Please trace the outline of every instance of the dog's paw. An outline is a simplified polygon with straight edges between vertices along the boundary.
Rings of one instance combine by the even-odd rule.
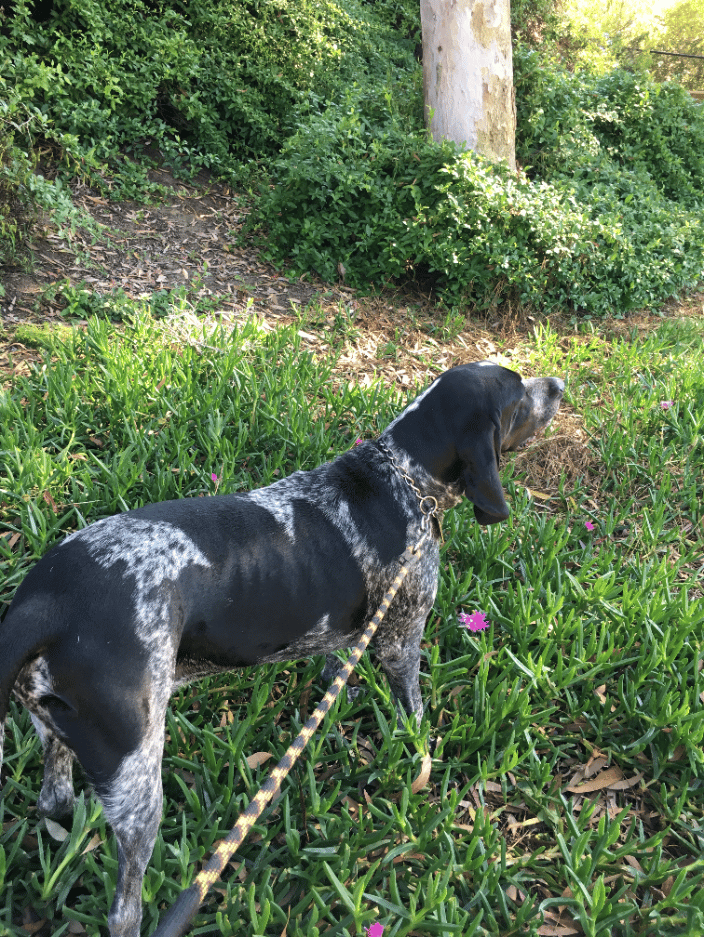
[[[76,798],[73,795],[73,785],[61,783],[57,784],[47,784],[45,777],[37,802],[37,808],[41,816],[49,817],[53,820],[61,820],[71,816]]]
[[[57,820],[60,820],[72,815],[75,801],[73,790],[64,789],[63,787],[58,786],[49,788],[42,787],[37,804],[39,815]]]
[[[339,673],[343,666],[335,655],[327,655],[325,659],[325,663],[321,673],[321,679],[326,683],[332,683]]]

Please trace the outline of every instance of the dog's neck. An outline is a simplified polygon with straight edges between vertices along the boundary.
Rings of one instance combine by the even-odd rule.
[[[441,512],[453,507],[461,501],[462,491],[459,481],[447,483],[435,477],[418,461],[404,449],[397,445],[390,434],[385,431],[377,441],[377,447],[386,460],[394,466],[402,477],[407,474],[412,480],[422,497],[431,496],[435,498]],[[414,490],[408,481],[404,479],[410,490]]]

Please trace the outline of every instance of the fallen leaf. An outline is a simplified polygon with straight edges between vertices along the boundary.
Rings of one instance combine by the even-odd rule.
[[[81,855],[83,855],[94,850],[97,846],[101,844],[102,839],[99,833],[96,833],[91,839],[84,849],[82,850]]]
[[[526,491],[528,492],[529,496],[542,500],[552,500],[552,495],[545,493],[526,487]]]
[[[424,756],[420,772],[414,781],[413,781],[411,789],[414,794],[418,792],[427,785],[429,779],[432,766],[432,757],[427,752]]]
[[[622,781],[623,777],[623,773],[619,767],[615,766],[599,773],[599,774],[591,779],[583,782],[575,783],[571,783],[567,786],[566,790],[573,793],[587,793],[614,787],[612,786]]]
[[[665,897],[669,897],[670,892],[674,883],[674,876],[669,876],[662,884],[661,889],[665,896]]]
[[[583,931],[577,924],[562,924],[560,925],[541,925],[538,929],[537,933],[543,937],[572,937],[572,935],[581,935]]]
[[[272,757],[271,753],[260,751],[251,755],[246,758],[246,762],[249,768],[252,769],[259,767]]]
[[[223,711],[221,716],[220,723],[220,728],[223,728],[230,724],[234,723],[234,716],[232,712],[228,709]]]
[[[20,538],[22,533],[16,532],[11,535],[7,534],[3,534],[3,536],[9,536],[8,546],[11,550]]]
[[[523,892],[518,890],[515,885],[511,884],[506,890],[506,893],[510,899],[516,903],[522,903],[525,899],[527,895]]]
[[[42,496],[43,500],[49,505],[52,511],[55,515],[58,513],[58,509],[54,500],[52,496],[48,491],[43,491]]]
[[[347,807],[351,815],[355,821],[358,819],[359,813],[359,804],[352,799],[349,795],[345,795],[342,800],[342,801]]]
[[[52,838],[58,842],[64,842],[69,836],[69,832],[61,825],[50,818],[46,816],[45,820],[46,828]]]
[[[621,780],[609,785],[609,790],[626,790],[636,785],[643,778],[643,771],[631,777]]]
[[[34,934],[41,930],[46,923],[46,918],[42,918],[32,922],[27,922],[22,924],[22,930],[29,934]]]

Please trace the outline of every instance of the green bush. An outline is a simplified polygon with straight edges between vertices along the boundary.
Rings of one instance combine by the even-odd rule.
[[[452,143],[434,144],[423,131],[409,132],[391,123],[381,132],[361,116],[362,109],[349,102],[344,108],[329,107],[327,113],[309,122],[286,146],[273,168],[277,184],[263,192],[258,212],[267,222],[267,242],[271,259],[293,263],[297,273],[312,268],[326,279],[335,279],[342,263],[347,281],[356,285],[402,277],[418,270],[435,276],[450,298],[485,304],[515,290],[525,302],[541,300],[546,291],[548,274],[540,269],[545,257],[561,255],[560,244],[573,242],[583,217],[576,209],[563,205],[560,196],[546,184],[536,184],[468,154],[460,155]]]
[[[399,30],[375,15],[373,8],[352,0],[341,7],[327,0],[253,0],[249,3],[207,0],[149,3],[144,0],[117,0],[109,5],[95,0],[70,0],[54,6],[47,22],[36,23],[30,0],[17,0],[0,37],[0,74],[10,79],[24,100],[48,114],[57,130],[70,135],[72,156],[88,169],[109,163],[120,194],[131,194],[145,183],[145,173],[127,162],[125,153],[143,153],[147,146],[156,146],[174,168],[192,174],[204,166],[222,173],[233,173],[239,160],[273,154],[309,110],[337,89],[364,79],[383,85],[390,73],[413,62],[414,39],[405,4],[398,1],[393,19],[403,27]],[[389,20],[391,10],[382,6]]]
[[[612,171],[631,170],[645,182],[649,181],[670,200],[694,206],[704,200],[704,112],[681,87],[671,83],[659,85],[644,75],[617,69],[603,76],[569,72],[534,51],[522,46],[516,50],[514,61],[518,119],[517,152],[522,162],[530,164],[540,176],[570,175],[588,176],[595,172],[604,173],[608,161]]]
[[[35,142],[39,140],[56,145],[57,139],[50,127],[47,118],[35,107],[25,102],[19,89],[10,85],[0,75],[0,264],[10,264],[20,256],[40,209],[50,212],[56,226],[69,231],[83,220],[81,213],[75,209],[67,189],[60,179],[49,180],[39,171]]]
[[[24,115],[20,115],[21,105],[17,93],[10,93],[5,82],[0,82],[0,264],[11,262],[14,257],[24,229],[30,221],[29,211],[28,182],[33,170],[32,164],[28,156],[15,145],[15,129]],[[3,289],[0,285],[0,297]]]
[[[203,167],[230,178],[246,160],[273,155],[308,113],[320,110],[324,100],[358,80],[381,87],[393,82],[395,75],[415,66],[413,51],[417,37],[417,14],[411,0],[393,0],[372,6],[351,0],[343,9],[328,0],[253,0],[247,3],[224,0],[197,0],[191,3],[141,0],[117,0],[109,5],[92,0],[54,2],[45,21],[37,21],[36,7],[30,0],[17,0],[7,13],[0,8],[0,260],[9,261],[27,235],[39,207],[48,209],[55,224],[79,219],[61,178],[50,182],[37,172],[36,141],[71,174],[78,173],[115,197],[140,197],[150,190],[147,155],[156,152],[178,173],[191,176]]]
[[[699,280],[704,272],[704,227],[700,213],[704,195],[704,117],[684,92],[619,70],[601,78],[569,73],[520,45],[514,55],[519,118],[517,152],[528,173],[514,173],[445,144],[430,143],[412,114],[394,114],[382,99],[349,92],[344,102],[310,118],[285,145],[279,158],[271,164],[273,184],[262,193],[257,221],[265,226],[267,249],[272,260],[291,263],[298,273],[310,268],[331,281],[344,266],[347,282],[357,285],[422,273],[434,275],[448,302],[486,306],[507,298],[548,308],[561,307],[598,315],[656,303]]]
[[[427,200],[437,201],[435,187],[443,161],[451,158],[455,148],[449,145],[434,147],[420,130],[408,131],[406,120],[396,123],[382,101],[365,98],[358,91],[349,93],[344,104],[329,104],[324,113],[312,116],[284,146],[281,154],[270,166],[276,185],[263,189],[257,215],[266,221],[270,256],[279,261],[285,258],[300,272],[313,268],[328,281],[337,277],[338,264],[344,265],[348,282],[355,284],[403,276],[409,263],[404,250],[399,249],[398,238],[404,236],[403,222],[411,223]]]
[[[541,59],[534,51],[519,50],[516,85],[518,114],[517,153],[533,176],[547,178],[584,208],[603,233],[595,240],[590,265],[595,282],[591,287],[601,292],[607,306],[596,303],[595,311],[607,311],[611,302],[622,310],[657,303],[700,280],[704,274],[704,226],[701,219],[704,200],[704,113],[681,88],[674,85],[658,85],[646,76],[619,69],[600,77],[568,72]]]
[[[0,36],[0,92],[15,110],[22,106],[35,122],[5,121],[0,142],[10,196],[62,208],[60,182],[51,187],[32,171],[31,151],[36,133],[49,137],[68,167],[123,196],[142,194],[147,185],[146,154],[157,150],[175,170],[190,174],[205,166],[230,179],[254,160],[268,175],[251,223],[261,227],[270,259],[333,280],[342,274],[353,285],[432,275],[448,302],[486,306],[507,299],[599,315],[657,303],[700,280],[704,270],[704,115],[679,88],[619,70],[601,76],[571,72],[520,42],[514,44],[514,66],[518,113],[517,156],[525,171],[516,174],[427,139],[422,127],[421,72],[413,54],[420,30],[416,0],[386,0],[372,4],[351,0],[341,7],[328,0],[193,0],[121,0],[109,5],[90,0],[55,2],[47,22],[36,22],[30,0],[17,0]],[[544,15],[544,0],[527,0],[516,8],[515,29],[530,33],[530,17]],[[7,208],[0,217],[0,239],[9,246],[17,234]]]

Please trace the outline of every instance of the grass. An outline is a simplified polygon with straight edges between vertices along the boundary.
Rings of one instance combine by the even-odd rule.
[[[704,497],[704,359],[701,321],[676,321],[642,337],[611,339],[588,323],[570,337],[542,327],[519,350],[532,371],[567,375],[567,398],[582,414],[592,452],[590,466],[576,483],[564,476],[549,498],[530,497],[520,458],[508,463],[503,474],[513,510],[508,523],[481,529],[467,504],[445,515],[441,589],[426,631],[421,675],[426,712],[420,732],[397,722],[386,682],[370,655],[359,664],[360,697],[341,700],[202,908],[193,933],[300,937],[358,935],[378,920],[388,935],[692,935],[704,933],[704,705],[701,523]],[[45,363],[0,390],[0,606],[3,611],[30,565],[65,533],[106,515],[151,501],[245,489],[320,463],[386,425],[403,401],[387,386],[350,386],[335,372],[335,351],[316,357],[301,348],[296,325],[271,331],[251,319],[234,331],[218,328],[176,343],[167,321],[143,313],[119,328],[103,318],[90,318],[87,327],[38,337],[48,347]],[[273,761],[256,766],[256,752],[279,758],[323,692],[317,660],[232,673],[179,691],[169,714],[164,767],[165,815],[144,885],[145,935],[251,799]],[[8,722],[0,819],[0,934],[24,934],[44,918],[48,934],[99,933],[114,888],[117,852],[97,803],[83,790],[70,829],[37,819],[42,756],[28,715],[17,706]],[[473,635],[456,624],[459,611],[484,610],[490,629]],[[428,785],[412,793],[426,755],[428,734],[439,739]]]

